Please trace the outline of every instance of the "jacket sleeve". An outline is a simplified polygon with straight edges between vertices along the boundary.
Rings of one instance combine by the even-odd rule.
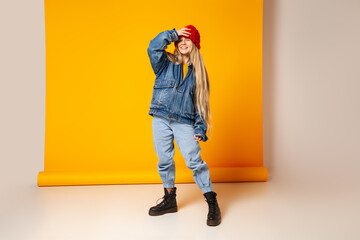
[[[162,71],[167,64],[169,60],[167,58],[165,51],[168,45],[175,41],[177,41],[179,36],[178,36],[177,32],[174,27],[172,30],[167,30],[160,33],[153,39],[151,40],[148,48],[147,51],[150,59],[151,65],[153,69],[156,76]]]
[[[208,138],[206,135],[207,128],[206,124],[202,121],[199,114],[198,115],[198,111],[196,108],[196,112],[195,127],[195,134],[196,136],[200,136],[202,137],[202,141],[205,142],[209,139]]]

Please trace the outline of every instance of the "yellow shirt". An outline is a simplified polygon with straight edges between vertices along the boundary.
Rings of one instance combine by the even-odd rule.
[[[183,70],[183,81],[187,73],[188,69],[188,64],[184,63],[182,64]]]

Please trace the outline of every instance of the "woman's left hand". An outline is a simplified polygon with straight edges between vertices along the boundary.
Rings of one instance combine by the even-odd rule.
[[[203,139],[201,138],[203,137],[199,136],[194,135],[195,141],[199,141]]]

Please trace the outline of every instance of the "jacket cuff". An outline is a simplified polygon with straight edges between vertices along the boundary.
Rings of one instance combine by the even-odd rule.
[[[179,38],[179,37],[176,30],[175,29],[174,27],[171,31],[170,29],[171,36],[171,40],[174,42],[178,40]]]
[[[199,141],[207,142],[206,141],[208,140],[208,136],[207,138],[206,134],[200,133],[200,131],[197,132],[199,133],[195,133],[195,136],[199,136],[203,138]]]
[[[206,135],[207,128],[205,124],[201,121],[200,120],[199,121],[200,117],[197,117],[197,121],[195,122],[195,126],[194,135],[199,136],[203,137],[202,138],[202,141],[205,142],[209,139],[208,138]]]

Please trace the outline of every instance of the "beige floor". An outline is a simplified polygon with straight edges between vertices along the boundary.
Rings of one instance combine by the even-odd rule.
[[[223,220],[221,225],[217,227],[208,227],[205,223],[207,211],[207,206],[201,193],[195,184],[178,184],[178,198],[179,212],[156,217],[147,216],[148,209],[163,193],[162,185],[112,185],[56,187],[17,186],[6,190],[1,206],[0,231],[0,239],[5,240],[17,239],[50,240],[62,239],[66,240],[75,239],[208,239],[324,239],[329,240],[360,239],[359,220],[359,203],[360,198],[359,191],[343,184],[334,185],[307,182],[299,183],[281,182],[271,180],[267,182],[224,183],[215,183],[214,187],[223,213]]]

